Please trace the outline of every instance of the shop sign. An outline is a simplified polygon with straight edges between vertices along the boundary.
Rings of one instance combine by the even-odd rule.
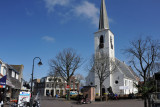
[[[24,102],[30,102],[30,92],[26,92],[22,91],[23,92],[20,92],[18,103],[18,104],[21,106],[19,107],[24,106],[23,103]]]
[[[4,76],[0,79],[0,88],[5,88],[6,86],[6,80],[7,76],[6,75]]]

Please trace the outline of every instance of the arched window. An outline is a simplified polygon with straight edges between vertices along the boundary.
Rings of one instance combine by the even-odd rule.
[[[100,44],[103,43],[104,43],[104,39],[102,35],[100,37]]]
[[[111,49],[113,49],[112,37],[110,35],[110,39]]]
[[[100,42],[99,47],[100,49],[104,47],[104,38],[102,34],[100,37],[100,41],[99,44]]]

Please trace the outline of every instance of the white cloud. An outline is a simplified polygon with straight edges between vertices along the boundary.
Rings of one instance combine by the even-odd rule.
[[[54,11],[54,7],[57,5],[64,6],[68,5],[70,2],[70,0],[44,0],[46,4],[47,5],[45,5],[48,10],[48,12],[53,12]]]
[[[109,24],[110,23],[115,23],[115,22],[112,18],[108,17]]]
[[[96,24],[94,25],[98,26],[99,14],[99,9],[95,7],[96,6],[92,3],[86,1],[85,0],[82,4],[75,7],[75,11],[76,15],[85,17],[86,18],[91,19],[92,24]]]
[[[32,11],[27,8],[25,8],[26,13],[28,16],[32,16],[33,15],[33,11]]]
[[[54,42],[56,40],[52,37],[48,36],[44,36],[43,38],[42,36],[42,40],[44,40],[48,42]]]
[[[75,4],[77,3],[73,1],[75,0],[44,0],[46,4],[46,8],[47,8],[49,13],[52,13],[54,10],[55,6],[67,6],[65,13],[63,10],[63,12],[57,11],[59,12],[58,14],[62,17],[64,18],[60,21],[62,24],[67,22],[73,18],[77,18],[84,17],[82,18],[90,20],[92,24],[96,25],[96,27],[98,27],[99,21],[99,15],[100,9],[96,7],[94,3],[89,2],[85,0],[78,4]],[[109,22],[112,23],[114,22],[114,20],[110,18],[109,17]]]

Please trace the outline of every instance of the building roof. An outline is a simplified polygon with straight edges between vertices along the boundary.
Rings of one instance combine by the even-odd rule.
[[[19,73],[23,71],[24,66],[22,65],[9,65],[12,66],[16,71],[20,72]]]
[[[105,0],[101,0],[101,5],[100,12],[99,25],[99,30],[105,29],[109,29],[109,24],[108,19],[107,12],[105,4]]]
[[[10,78],[10,82],[15,86],[14,89],[21,89],[21,82],[19,81],[15,78]]]
[[[116,64],[118,66],[118,70],[121,72],[125,75],[125,77],[129,78],[134,80],[137,80],[137,78],[136,77],[138,77],[135,72],[133,71],[133,69],[131,70],[131,67],[127,65],[124,62],[122,62],[116,58],[114,59],[116,60]],[[133,73],[134,72],[134,73]]]

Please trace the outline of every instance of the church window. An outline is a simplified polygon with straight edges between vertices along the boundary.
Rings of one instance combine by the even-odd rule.
[[[110,35],[110,39],[111,49],[113,49],[112,37]]]
[[[125,86],[128,86],[128,82],[129,81],[125,80]]]
[[[118,84],[119,83],[117,79],[115,82],[115,84]]]
[[[100,37],[100,42],[99,46],[100,50],[102,48],[104,48],[104,38],[102,34]]]

